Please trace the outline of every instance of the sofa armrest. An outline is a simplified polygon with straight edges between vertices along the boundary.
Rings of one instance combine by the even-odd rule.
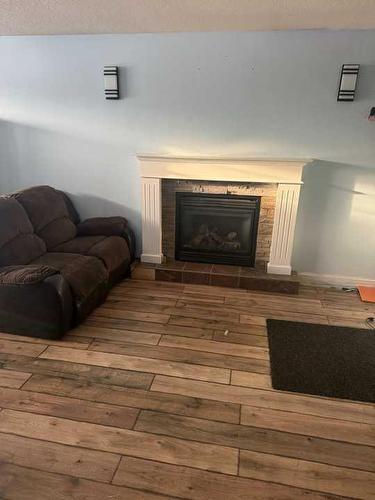
[[[65,278],[54,269],[44,266],[13,266],[5,268],[0,268],[0,331],[21,335],[55,339],[59,338],[71,327],[73,320],[73,299],[71,289]]]
[[[16,266],[9,266],[0,268],[0,285],[23,285],[39,283],[43,282],[47,278],[55,274],[59,274],[59,271],[55,269],[48,266],[42,265],[20,265]]]
[[[124,232],[123,236],[126,241],[128,245],[129,250],[131,259],[131,262],[133,262],[135,258],[136,246],[136,242],[135,235],[132,229],[128,226],[127,226],[124,231]]]
[[[113,217],[96,217],[87,219],[77,225],[77,232],[78,236],[122,236],[126,241],[129,248],[131,259],[133,261],[135,257],[135,236],[127,221],[124,217],[115,216]]]
[[[124,231],[127,226],[127,220],[122,217],[96,217],[87,219],[77,225],[77,231],[79,236],[123,236]]]

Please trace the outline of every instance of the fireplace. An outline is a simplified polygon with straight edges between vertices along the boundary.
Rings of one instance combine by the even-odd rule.
[[[253,267],[255,263],[256,247],[261,197],[255,196],[240,196],[228,194],[216,194],[177,192],[176,197],[175,256],[176,260],[238,265]]]
[[[172,260],[175,255],[175,195],[172,199],[172,190],[167,190],[166,196],[162,195],[164,189],[169,183],[173,183],[175,191],[182,191],[182,185],[187,184],[188,191],[203,192],[209,190],[209,194],[215,194],[212,190],[224,188],[223,184],[227,184],[227,189],[221,193],[261,196],[261,202],[255,264],[260,263],[266,264],[268,273],[290,275],[292,271],[291,262],[298,204],[302,182],[302,168],[313,160],[305,159],[285,160],[260,158],[246,159],[179,157],[167,157],[144,155],[138,157],[140,165],[142,196],[142,248],[141,261],[153,264],[161,264],[165,257]],[[266,192],[274,189],[273,197]]]

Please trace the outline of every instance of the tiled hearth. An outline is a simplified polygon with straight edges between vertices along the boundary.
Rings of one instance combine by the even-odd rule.
[[[278,293],[297,294],[299,289],[299,281],[296,275],[287,276],[270,274],[260,269],[254,269],[245,267],[194,263],[171,260],[161,264],[138,263],[132,273],[132,278],[144,280],[153,280],[180,283],[207,285],[224,287],[239,288],[251,290],[270,291]]]

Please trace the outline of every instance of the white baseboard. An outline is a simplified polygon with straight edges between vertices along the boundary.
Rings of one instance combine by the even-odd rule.
[[[359,285],[366,286],[375,286],[375,279],[369,279],[358,277],[347,276],[339,275],[330,275],[326,274],[310,273],[303,272],[298,274],[298,276],[301,280],[301,284],[341,287],[354,287]]]
[[[267,265],[267,272],[271,274],[290,275],[291,275],[292,270],[291,266],[287,265],[281,265],[273,264],[269,262]]]
[[[140,261],[141,259],[141,262],[157,264],[161,264],[163,261],[163,255],[141,254]]]

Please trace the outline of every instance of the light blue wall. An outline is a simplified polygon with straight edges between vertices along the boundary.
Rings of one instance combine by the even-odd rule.
[[[53,185],[72,194],[82,216],[118,213],[126,214],[140,234],[140,191],[138,166],[135,157],[136,152],[147,153],[224,156],[311,157],[319,160],[307,168],[299,213],[293,265],[300,271],[375,278],[375,124],[367,121],[370,106],[375,106],[375,31],[349,32],[303,31],[297,32],[281,32],[45,37],[4,37],[0,39],[0,190],[5,192],[40,183]],[[361,63],[361,69],[357,97],[355,103],[336,103],[336,92],[341,65],[348,62]],[[118,102],[104,101],[102,71],[105,64],[120,65],[122,99]]]

